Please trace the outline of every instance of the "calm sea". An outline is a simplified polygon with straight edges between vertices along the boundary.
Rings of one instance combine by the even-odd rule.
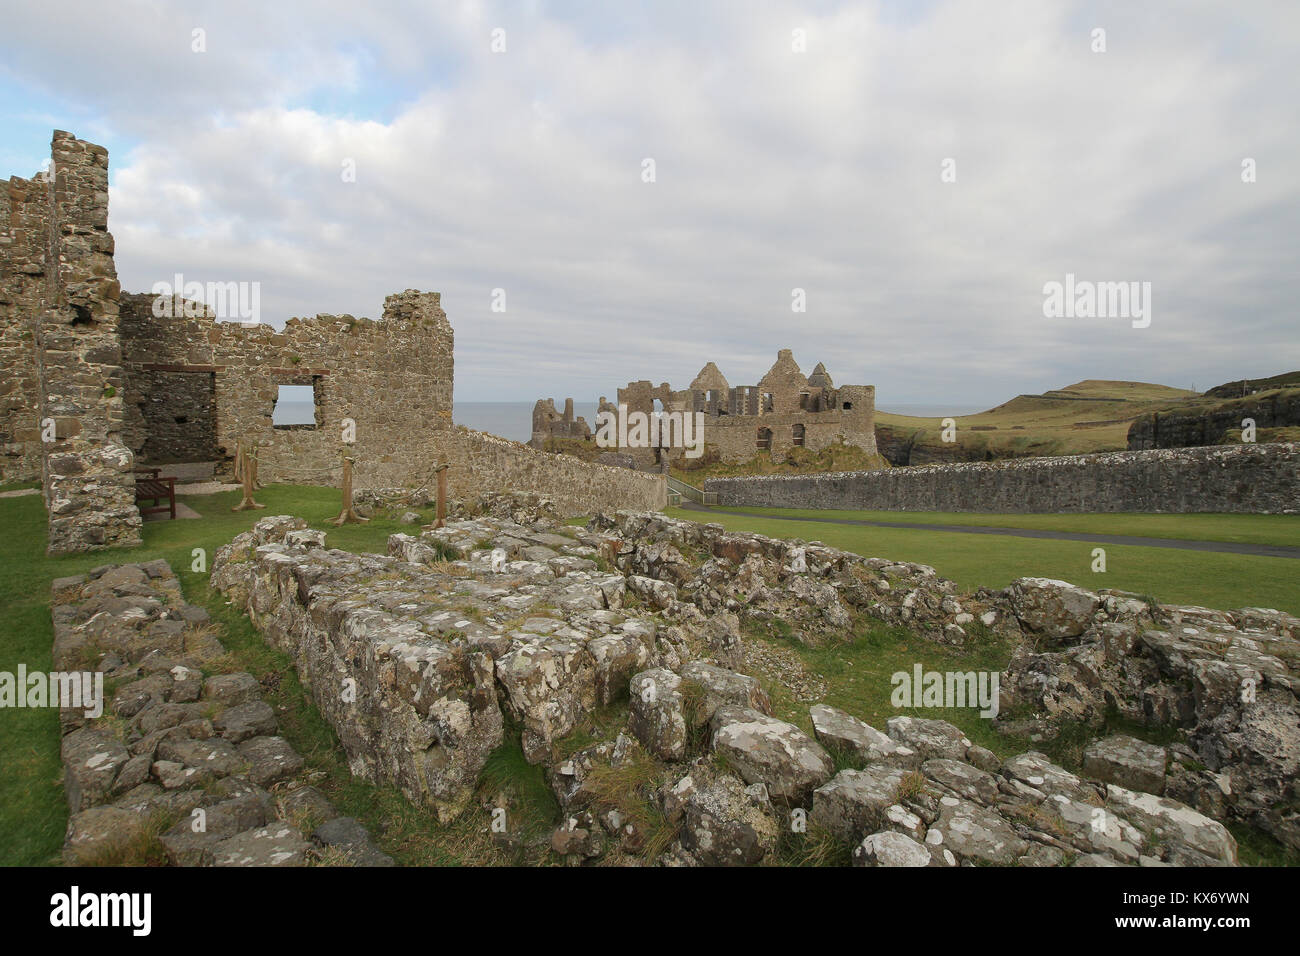
[[[453,410],[453,419],[455,423],[517,441],[526,442],[530,440],[532,432],[532,412],[534,403],[524,402],[455,402]],[[588,425],[594,429],[596,423],[597,403],[584,403],[575,401],[575,417],[585,417]],[[557,409],[563,412],[563,405],[559,404]]]

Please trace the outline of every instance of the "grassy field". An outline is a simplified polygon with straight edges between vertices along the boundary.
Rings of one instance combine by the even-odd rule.
[[[1295,587],[1300,563],[1291,559],[1104,544],[1107,570],[1103,573],[1092,572],[1094,542],[975,535],[966,533],[785,521],[771,517],[668,510],[675,517],[716,522],[731,530],[756,532],[775,537],[799,537],[862,554],[927,564],[968,590],[983,586],[999,588],[1022,576],[1042,576],[1066,580],[1090,588],[1115,588],[1152,596],[1161,602],[1191,604],[1226,609],[1253,606],[1273,607],[1300,615],[1300,588]],[[1166,528],[1181,516],[1080,515],[1076,516],[1026,516],[1082,522],[1069,530],[1121,534],[1145,534],[1155,528]],[[1252,534],[1257,543],[1294,544],[1295,516],[1241,516],[1276,522],[1277,533],[1269,532],[1270,521],[1240,521],[1234,516],[1203,516],[1225,519],[1218,524],[1208,521],[1201,528],[1212,533]],[[956,515],[929,513],[908,516],[936,522],[950,518],[1011,519],[1001,515]],[[891,512],[887,521],[905,517]],[[1151,519],[1138,526],[1134,518]]]
[[[483,837],[481,822],[468,813],[459,824],[440,828],[427,812],[411,804],[394,788],[352,779],[333,731],[322,719],[285,656],[267,646],[243,613],[232,608],[208,584],[208,574],[192,571],[193,548],[205,549],[208,569],[217,548],[267,514],[293,513],[328,531],[329,546],[355,551],[385,552],[388,534],[410,528],[380,516],[365,524],[336,528],[325,523],[339,512],[338,490],[298,486],[270,486],[257,494],[266,511],[231,513],[239,492],[184,498],[203,518],[145,523],[143,545],[135,549],[56,558],[46,557],[45,513],[40,496],[0,499],[0,671],[14,672],[20,662],[32,670],[50,671],[53,636],[48,603],[52,579],[80,573],[104,564],[165,558],[178,575],[188,602],[205,607],[223,628],[222,642],[241,667],[270,683],[263,696],[278,711],[282,733],[322,777],[315,782],[342,813],[362,819],[384,850],[410,866],[508,861]],[[5,709],[0,746],[0,866],[57,864],[67,820],[60,759],[58,715],[54,709]],[[538,768],[526,764],[516,739],[494,753],[484,773],[484,785],[515,792],[525,813],[541,819],[552,812],[554,802]]]
[[[901,523],[1005,528],[1221,542],[1300,546],[1300,515],[1114,513],[1110,514],[1010,514],[931,512],[863,511],[824,509],[778,509],[741,507],[726,509],[762,517],[788,516],[821,519],[842,519]]]

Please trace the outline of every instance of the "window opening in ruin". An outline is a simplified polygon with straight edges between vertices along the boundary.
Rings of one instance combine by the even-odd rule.
[[[799,404],[800,410],[808,410],[810,397],[809,392],[800,392]]]
[[[273,406],[272,415],[272,425],[276,428],[317,428],[319,408],[315,385],[298,384],[278,385],[278,393]]]
[[[774,409],[773,394],[769,392],[761,394],[761,413],[771,413]]]
[[[792,430],[792,440],[794,445],[800,447],[804,446],[805,440],[805,426],[802,424],[794,424]]]
[[[770,449],[771,445],[772,434],[771,430],[765,427],[760,427],[757,432],[757,437],[756,448],[761,450],[766,449]]]
[[[844,401],[841,406],[843,410],[852,410],[852,403],[848,401]]]

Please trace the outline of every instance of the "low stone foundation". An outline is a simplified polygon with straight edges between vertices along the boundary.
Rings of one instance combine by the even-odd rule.
[[[1022,656],[1090,633],[1137,634],[1195,610],[1150,605],[1132,594],[1084,592],[1065,583],[1024,579],[1001,591],[964,595],[929,569],[646,514],[598,515],[585,530],[518,513],[453,522],[440,530],[390,536],[388,555],[355,555],[324,548],[323,535],[288,517],[266,518],[217,554],[212,582],[247,611],[268,640],[289,653],[325,716],[337,728],[355,774],[391,782],[446,821],[476,808],[488,822],[509,808],[476,789],[488,756],[517,726],[525,759],[542,767],[563,814],[548,848],[571,863],[611,857],[617,862],[699,865],[776,863],[781,834],[796,811],[852,852],[860,865],[1235,865],[1237,843],[1211,812],[1233,812],[1200,796],[1220,781],[1197,777],[1196,750],[1105,736],[1088,749],[1085,777],[1030,751],[1004,762],[946,722],[898,715],[882,730],[821,703],[809,712],[814,734],[775,716],[763,680],[794,697],[799,661],[781,657],[777,643],[742,637],[742,629],[781,623],[798,639],[817,643],[841,640],[859,615],[917,629],[934,640],[958,645],[989,628],[1022,641]],[[1274,629],[1273,654],[1294,645],[1294,620],[1275,612],[1245,612]],[[572,736],[598,712],[602,736],[575,751]],[[1006,676],[1021,711],[1035,705],[1015,665]],[[508,825],[492,837],[501,846],[516,846],[528,836]],[[1246,760],[1242,786],[1258,778],[1259,765]],[[1068,696],[1069,682],[1045,683]]]
[[[225,651],[205,610],[185,603],[178,582],[165,561],[102,567],[89,574],[53,582],[54,671],[101,674],[108,697],[98,718],[84,700],[60,711],[65,785],[70,814],[64,849],[67,864],[86,865],[157,862],[149,845],[156,841],[172,865],[291,866],[327,858],[333,863],[392,865],[354,819],[340,817],[324,796],[307,782],[303,759],[277,731],[277,718],[252,674],[227,671]]]

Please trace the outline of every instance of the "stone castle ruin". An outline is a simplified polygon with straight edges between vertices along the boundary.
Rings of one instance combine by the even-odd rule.
[[[49,551],[56,554],[141,543],[141,518],[134,500],[134,468],[159,465],[170,473],[230,474],[239,446],[256,449],[261,481],[329,485],[340,482],[343,455],[355,458],[358,489],[420,485],[439,465],[448,464],[450,494],[468,497],[488,489],[527,488],[576,513],[598,506],[661,507],[667,497],[661,481],[594,464],[558,459],[506,440],[453,425],[454,337],[438,293],[410,290],[386,297],[381,320],[329,315],[289,320],[283,328],[226,321],[199,303],[120,292],[108,217],[108,152],[104,148],[55,130],[50,171],[28,179],[10,178],[0,197],[0,481],[40,480],[49,516]],[[314,403],[313,423],[276,425],[273,412],[288,386],[307,386]]]
[[[557,410],[553,399],[538,399],[534,407],[532,419],[532,437],[530,444],[539,448],[544,447],[546,441],[551,438],[589,440],[593,435],[584,417],[574,415],[574,402],[572,398],[566,398],[563,414]]]
[[[599,412],[657,414],[704,414],[704,443],[725,462],[743,462],[765,451],[775,460],[783,460],[793,448],[804,447],[814,452],[840,441],[876,455],[874,416],[874,386],[847,385],[836,388],[824,365],[819,363],[810,376],[804,376],[789,349],[781,349],[775,362],[758,384],[732,387],[714,362],[707,363],[686,390],[675,390],[666,382],[656,387],[648,380],[632,382],[617,391],[617,405],[601,397]],[[590,438],[591,432],[583,418],[573,419],[572,399],[566,400],[565,415],[559,416],[551,399],[540,400],[533,411],[533,447],[543,447],[548,438]],[[617,452],[630,458],[638,470],[657,470],[686,453],[682,447],[642,447],[618,445]]]

